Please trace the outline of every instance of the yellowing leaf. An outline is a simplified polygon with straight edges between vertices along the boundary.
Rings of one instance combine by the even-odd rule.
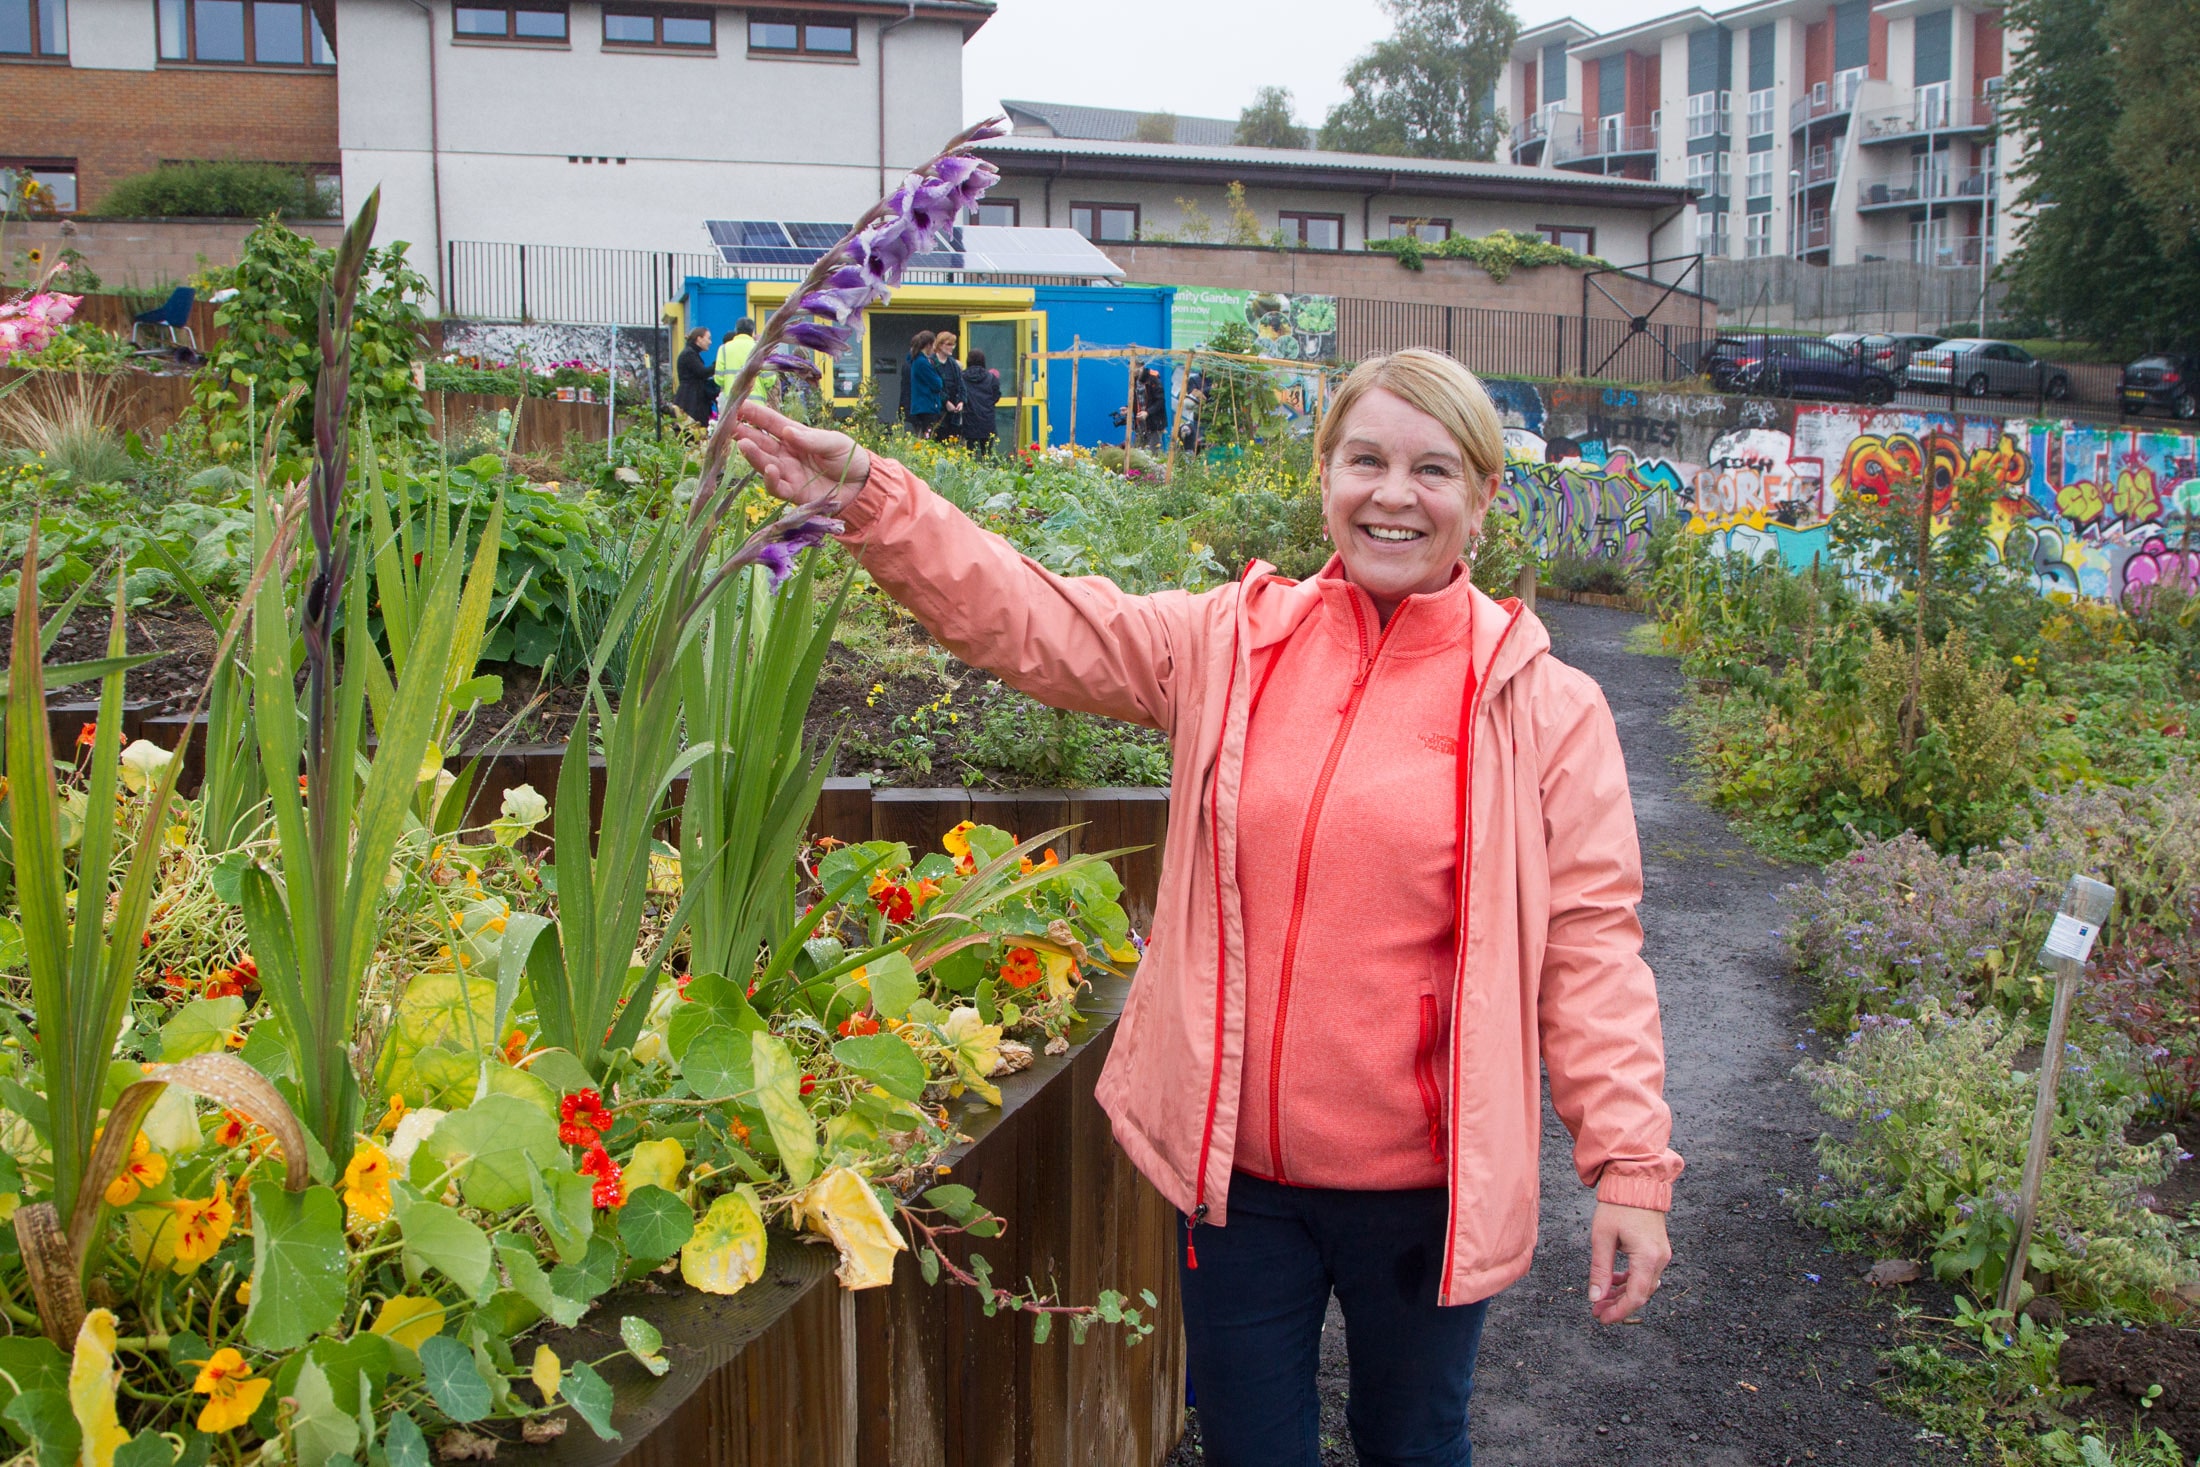
[[[762,1275],[767,1243],[763,1224],[753,1204],[738,1191],[717,1197],[698,1224],[693,1235],[680,1252],[681,1277],[690,1285],[706,1293],[734,1294]]]
[[[976,1007],[964,1006],[955,1008],[940,1027],[943,1036],[951,1047],[951,1054],[956,1070],[956,1082],[951,1088],[955,1094],[967,1087],[995,1106],[1001,1105],[1001,1095],[989,1078],[998,1064],[1002,1026],[984,1024]]]
[[[557,1397],[559,1380],[562,1373],[562,1364],[556,1353],[547,1344],[540,1344],[535,1351],[530,1372],[530,1379],[540,1394],[545,1406],[554,1403]]]
[[[165,1270],[174,1266],[180,1230],[180,1221],[171,1209],[156,1204],[131,1208],[124,1215],[126,1244],[132,1257],[142,1266],[154,1270]]]
[[[399,1295],[390,1297],[381,1307],[371,1327],[371,1332],[382,1335],[417,1353],[425,1341],[440,1333],[444,1313],[443,1306],[433,1299],[418,1296]]]
[[[832,1168],[795,1198],[795,1222],[830,1238],[841,1255],[837,1274],[844,1288],[851,1290],[884,1286],[891,1282],[895,1253],[906,1250],[905,1243],[866,1180],[848,1167]]]
[[[130,1438],[119,1422],[116,1401],[120,1370],[115,1360],[117,1337],[115,1316],[103,1307],[88,1313],[77,1335],[68,1380],[67,1394],[73,1414],[82,1433],[81,1467],[112,1467],[116,1451]]]
[[[643,1186],[654,1185],[676,1193],[679,1188],[679,1177],[687,1158],[681,1143],[676,1137],[638,1143],[624,1168],[624,1177],[629,1196]]]

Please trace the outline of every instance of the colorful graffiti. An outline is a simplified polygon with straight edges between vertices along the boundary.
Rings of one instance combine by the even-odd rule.
[[[2023,571],[2040,590],[2127,604],[2160,583],[2200,584],[2200,439],[2184,432],[1831,406],[1776,404],[1722,397],[1507,382],[1490,384],[1505,427],[1510,462],[1499,501],[1519,514],[1530,538],[1545,552],[1629,560],[1654,528],[1676,514],[1726,553],[1778,558],[1798,570],[1831,558],[1827,527],[1836,506],[1851,495],[1882,502],[1899,486],[1923,480],[1932,486],[1937,509],[1945,509],[1958,481],[1984,471],[2000,485],[1988,535],[2004,562]],[[1869,584],[1872,567],[1845,568]]]

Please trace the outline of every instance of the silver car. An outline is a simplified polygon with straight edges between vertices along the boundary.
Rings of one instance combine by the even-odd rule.
[[[1942,341],[1911,356],[1906,372],[1906,385],[1913,390],[1960,391],[1975,398],[1991,395],[2027,396],[2040,395],[2055,401],[2069,398],[2071,387],[2069,373],[2051,363],[2044,362],[2014,343],[1977,338],[1960,338]]]

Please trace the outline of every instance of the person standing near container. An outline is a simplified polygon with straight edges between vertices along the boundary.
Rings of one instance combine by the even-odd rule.
[[[972,348],[961,378],[964,402],[960,434],[966,445],[977,453],[991,455],[997,435],[997,406],[1002,393],[998,372],[988,366],[983,351]]]
[[[963,369],[956,355],[958,339],[954,331],[942,331],[935,338],[932,350],[942,385],[941,418],[935,436],[952,440],[959,435],[964,406]]]
[[[707,353],[711,347],[712,333],[708,328],[698,327],[687,332],[684,347],[675,360],[675,406],[696,423],[706,428],[710,425],[719,391]]]
[[[756,328],[753,318],[744,316],[737,321],[733,334],[720,346],[715,363],[715,375],[721,411],[727,411],[731,405],[724,400],[735,379],[756,348]],[[762,401],[768,398],[769,384],[775,374],[761,373],[753,381],[750,392],[751,398]]]
[[[911,433],[919,437],[932,437],[942,418],[944,400],[942,375],[935,349],[936,334],[925,330],[913,338],[906,379],[908,383],[907,419]]]
[[[901,374],[899,394],[899,421],[906,425],[910,423],[912,416],[912,399],[916,359],[929,350],[933,335],[930,330],[921,330],[912,337]]]
[[[1224,588],[1131,596],[1101,577],[1061,578],[976,526],[899,464],[755,404],[741,404],[736,439],[772,494],[837,515],[857,562],[955,655],[1044,702],[1165,730],[1173,748],[1172,807],[1155,918],[1097,1091],[1119,1146],[1180,1213],[1182,1307],[1206,1460],[1214,1467],[1317,1467],[1317,1369],[1327,1300],[1342,1304],[1352,1376],[1347,1419],[1362,1462],[1468,1467],[1468,1404],[1487,1301],[1528,1271],[1537,1237],[1542,1074],[1584,1184],[1595,1188],[1585,1299],[1594,1320],[1616,1326],[1648,1303],[1671,1256],[1664,1218],[1683,1162],[1671,1148],[1656,986],[1640,954],[1642,874],[1625,764],[1609,709],[1593,680],[1557,661],[1534,613],[1475,589],[1467,570],[1506,461],[1501,421],[1479,381],[1448,356],[1414,349],[1362,362],[1339,389],[1314,438],[1323,520],[1336,554],[1314,578],[1291,582],[1258,561]]]
[[[1169,409],[1166,390],[1160,367],[1150,362],[1140,374],[1136,396],[1136,428],[1138,446],[1153,450],[1165,446]]]

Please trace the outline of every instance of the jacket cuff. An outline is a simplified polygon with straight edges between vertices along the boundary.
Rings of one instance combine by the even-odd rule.
[[[1671,1181],[1663,1181],[1642,1175],[1607,1172],[1597,1183],[1596,1194],[1600,1202],[1666,1212],[1671,1208],[1672,1186]]]
[[[888,466],[901,467],[892,460],[877,452],[869,452],[869,472],[855,497],[838,514],[845,528],[837,537],[844,544],[860,543],[866,533],[877,519],[894,487]]]

